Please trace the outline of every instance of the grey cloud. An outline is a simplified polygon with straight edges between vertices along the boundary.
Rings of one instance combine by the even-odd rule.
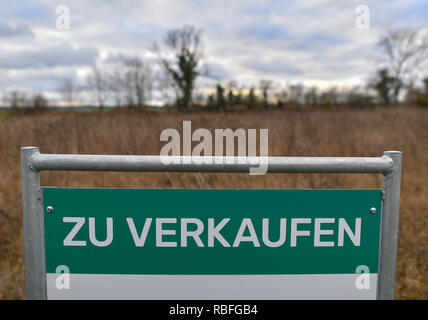
[[[55,46],[43,48],[39,50],[22,50],[18,52],[2,52],[0,55],[0,68],[14,69],[33,68],[41,68],[61,66],[66,66],[89,65],[94,62],[98,54],[98,49],[91,47],[84,47],[76,49],[67,44],[63,44]]]
[[[319,50],[328,49],[330,50],[334,48],[348,43],[349,41],[345,37],[336,34],[324,32],[311,32],[299,37],[295,36],[290,43],[289,48],[295,50],[309,51],[310,50],[316,51]]]
[[[221,61],[229,74],[214,66],[216,77],[231,77],[250,81],[259,77],[300,79],[342,79],[357,76],[372,68],[368,63],[363,63],[367,52],[373,52],[371,45],[376,42],[378,32],[399,22],[399,26],[425,25],[426,0],[403,1],[371,0],[365,1],[372,13],[372,25],[370,31],[364,32],[355,29],[355,8],[361,3],[357,0],[341,2],[327,0],[285,1],[266,0],[206,1],[187,0],[181,1],[168,0],[158,1],[117,0],[65,1],[71,8],[71,29],[65,33],[54,32],[55,20],[55,7],[60,3],[56,0],[0,1],[0,39],[4,43],[0,52],[0,68],[27,73],[38,71],[53,70],[56,65],[75,70],[77,66],[92,64],[97,56],[97,49],[109,54],[103,63],[115,63],[116,58],[112,52],[137,53],[142,54],[149,50],[153,41],[161,42],[166,30],[189,23],[205,29],[203,39],[206,55],[217,61]],[[36,36],[32,40],[34,50],[17,50],[21,44],[21,36],[33,31]],[[75,49],[68,45],[51,46],[65,39],[83,48]],[[28,41],[20,48],[28,48]]]
[[[58,46],[48,47],[38,50],[20,50],[19,52],[7,51],[3,51],[0,55],[0,68],[12,69],[39,68],[62,66],[66,66],[89,65],[93,63],[98,54],[98,50],[96,48],[88,47],[84,47],[76,49],[67,44],[57,45]]]
[[[25,70],[27,69],[8,71],[4,71],[0,80],[0,87],[9,89],[18,88],[24,88],[30,91],[40,91],[55,92],[57,89],[60,82],[65,79],[73,79],[74,81],[78,81],[77,73],[74,67],[70,66],[71,67],[66,67]]]
[[[271,73],[275,74],[279,73],[291,75],[298,75],[302,73],[301,69],[295,65],[291,63],[284,58],[279,58],[277,57],[269,59],[264,59],[259,57],[255,57],[251,59],[246,59],[243,65],[246,68],[261,72],[267,73]]]
[[[14,24],[0,23],[0,37],[33,37],[34,35],[32,31],[27,25],[21,24]]]
[[[206,72],[208,77],[211,78],[219,80],[224,79],[229,77],[229,74],[221,64],[217,62],[208,62],[204,64],[203,68]]]

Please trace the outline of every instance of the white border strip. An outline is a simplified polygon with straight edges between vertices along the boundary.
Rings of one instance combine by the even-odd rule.
[[[302,275],[130,275],[108,274],[47,274],[47,291],[48,299],[60,300],[65,299],[126,299],[131,300],[135,299],[148,300],[211,300],[262,300],[266,299],[277,300],[307,299],[314,300],[337,299],[341,300],[352,299],[376,299],[377,283],[377,274],[363,275],[368,276],[370,288],[366,289],[357,289],[356,280],[362,274],[324,274]],[[56,283],[60,284],[69,275],[69,289],[63,288],[58,290]]]

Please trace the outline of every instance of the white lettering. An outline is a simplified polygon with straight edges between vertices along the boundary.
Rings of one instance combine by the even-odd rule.
[[[360,246],[361,230],[361,218],[356,218],[355,223],[355,232],[352,232],[352,231],[344,218],[339,218],[338,235],[338,246],[343,246],[344,244],[344,232],[345,230],[355,247],[356,246]]]
[[[269,247],[278,247],[283,245],[286,239],[286,218],[280,219],[280,233],[279,240],[275,242],[271,242],[269,239],[269,219],[265,218],[262,221],[263,224],[262,229],[262,237],[264,244],[268,246]]]
[[[247,218],[244,218],[239,229],[232,247],[237,247],[239,246],[241,242],[253,242],[254,247],[260,247],[260,244],[253,226],[251,219]],[[250,234],[249,236],[243,236],[243,235],[246,230],[247,228]]]
[[[292,247],[296,247],[297,243],[297,237],[300,236],[308,236],[310,235],[310,231],[301,231],[297,230],[298,223],[299,224],[307,224],[311,223],[311,218],[296,218],[291,220],[291,241],[290,246]]]
[[[336,219],[332,218],[316,218],[315,221],[314,242],[314,246],[317,247],[327,247],[334,246],[334,242],[330,241],[321,241],[320,238],[321,235],[331,235],[335,232],[332,230],[321,230],[321,224],[326,223],[334,223]]]
[[[73,240],[76,235],[85,222],[85,218],[83,217],[63,217],[63,222],[69,223],[68,222],[76,223],[76,224],[72,229],[64,240],[63,243],[64,246],[86,246],[86,241],[81,241]]]
[[[225,218],[216,226],[214,226],[214,219],[209,217],[208,222],[208,247],[214,247],[214,239],[216,239],[225,247],[230,247],[230,245],[224,238],[220,233],[221,229],[229,222],[230,218]]]
[[[137,247],[143,247],[145,243],[147,236],[152,220],[152,218],[147,218],[145,222],[140,236],[139,237],[134,223],[134,222],[132,218],[126,218],[127,222],[133,238],[134,242]]]
[[[177,243],[175,242],[164,242],[163,239],[163,235],[175,235],[177,231],[173,230],[164,230],[162,225],[165,223],[176,223],[178,219],[174,218],[159,218],[157,219],[156,220],[156,246],[159,247],[177,247]]]
[[[199,247],[204,247],[204,245],[200,238],[200,234],[204,231],[204,226],[201,220],[193,218],[184,218],[182,219],[181,220],[181,246],[183,247],[187,247],[187,239],[188,237],[192,237],[198,246]],[[196,229],[195,231],[189,231],[187,226],[189,225],[187,224],[195,224],[197,228]]]
[[[106,238],[104,241],[99,241],[96,239],[95,222],[95,218],[91,217],[93,218],[89,218],[89,237],[92,244],[99,247],[104,247],[110,245],[113,239],[113,220],[112,218],[108,218],[106,219],[107,223],[107,227]]]

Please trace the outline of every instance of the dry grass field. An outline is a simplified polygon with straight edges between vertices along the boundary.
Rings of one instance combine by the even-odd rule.
[[[227,113],[208,113],[147,112],[124,110],[83,112],[77,111],[54,111],[41,114],[9,116],[0,119],[0,299],[21,299],[25,297],[23,248],[20,160],[20,146],[38,146],[43,153],[129,154],[158,155],[163,144],[159,140],[160,132],[167,127],[181,129],[182,120],[191,120],[193,129],[204,127],[213,130],[217,128],[269,128],[269,154],[275,156],[380,156],[386,150],[399,150],[404,152],[397,273],[396,299],[428,299],[428,109],[400,106],[402,107],[353,110],[277,110]],[[42,185],[51,185],[67,187],[196,188],[379,188],[382,180],[380,175],[332,174],[270,174],[263,176],[251,176],[247,174],[131,173],[42,172]]]

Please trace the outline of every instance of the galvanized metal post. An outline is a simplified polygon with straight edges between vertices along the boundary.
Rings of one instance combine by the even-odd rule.
[[[27,299],[47,299],[46,276],[45,246],[44,239],[44,222],[42,196],[40,184],[40,171],[32,166],[31,157],[39,152],[38,148],[34,147],[25,147],[21,149],[21,163],[23,207],[24,248],[25,254],[25,269],[26,295]]]
[[[393,162],[393,170],[384,175],[383,186],[384,196],[381,217],[380,252],[379,260],[378,287],[377,299],[384,300],[390,300],[394,299],[394,294],[396,274],[397,243],[398,237],[399,215],[400,199],[401,171],[402,153],[398,151],[385,151],[384,156],[391,158]]]

